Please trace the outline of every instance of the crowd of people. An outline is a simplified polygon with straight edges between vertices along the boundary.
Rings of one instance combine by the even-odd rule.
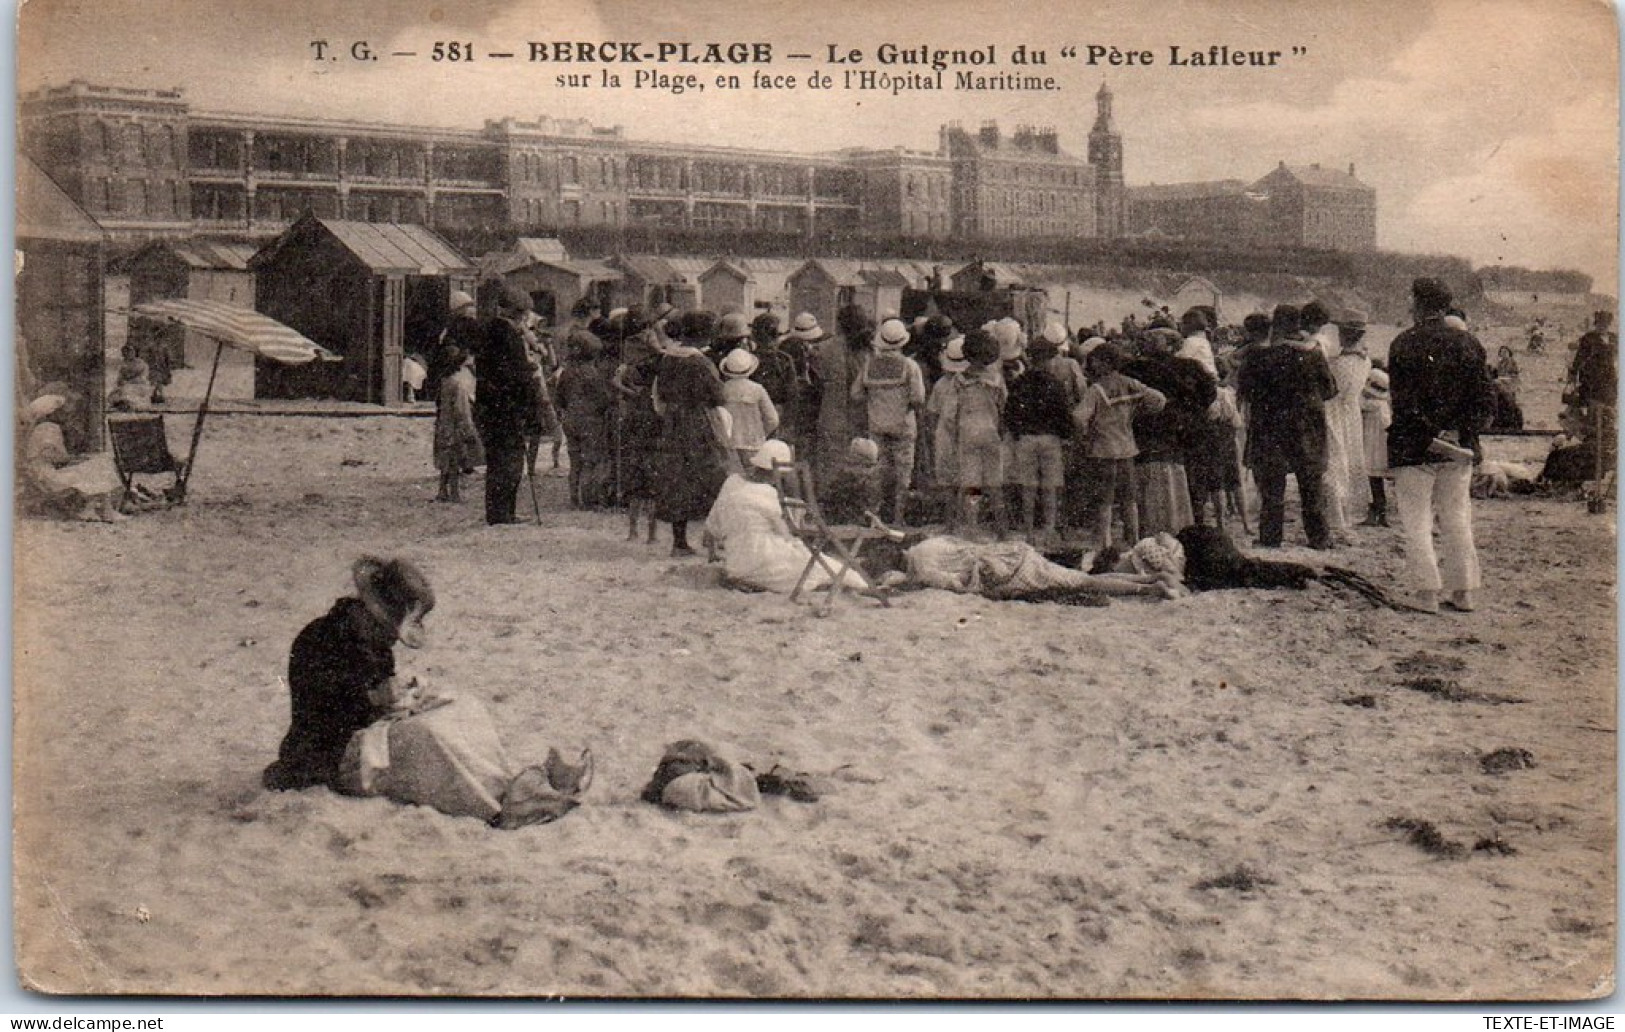
[[[1504,352],[1492,366],[1443,282],[1419,278],[1411,295],[1415,323],[1394,341],[1387,364],[1366,354],[1366,314],[1311,302],[1251,314],[1238,326],[1221,326],[1209,306],[1074,333],[1057,320],[1028,328],[1010,317],[961,328],[939,313],[906,321],[845,306],[830,333],[805,311],[782,328],[776,315],[628,308],[603,313],[584,300],[559,327],[543,327],[523,291],[503,290],[493,318],[479,320],[472,297],[459,292],[438,351],[426,361],[426,391],[439,402],[435,449],[443,500],[460,498],[458,478],[484,461],[487,522],[515,523],[518,492],[548,438],[567,447],[571,502],[584,508],[625,508],[630,539],[668,523],[674,557],[697,555],[688,529],[708,517],[730,474],[756,484],[771,472],[752,463],[763,447],[780,444],[808,464],[824,507],[834,521],[942,527],[964,538],[1018,538],[1042,546],[1127,544],[1197,525],[1237,523],[1250,535],[1244,483],[1250,479],[1259,496],[1255,545],[1268,548],[1286,544],[1286,481],[1296,481],[1304,545],[1330,550],[1351,544],[1357,527],[1389,527],[1391,480],[1419,607],[1471,609],[1478,584],[1467,485],[1516,360]],[[1434,555],[1433,519],[1442,534],[1443,574]]]

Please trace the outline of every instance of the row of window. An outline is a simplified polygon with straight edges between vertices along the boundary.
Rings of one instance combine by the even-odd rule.
[[[120,216],[167,218],[184,218],[184,184],[176,180],[151,181],[139,179],[120,180],[97,178],[86,182],[86,203],[93,213]]]
[[[571,199],[561,202],[559,207],[560,223],[567,225],[580,225],[589,214],[596,213],[598,224],[619,225],[623,217],[623,207],[619,201],[598,201],[595,210],[590,202]],[[548,224],[553,221],[549,213],[551,205],[539,199],[527,198],[519,202],[514,212],[521,224],[531,226]]]
[[[920,176],[910,173],[905,177],[905,196],[909,198],[918,198],[934,202],[946,201],[950,187],[950,180],[945,176]]]
[[[1086,172],[1082,169],[1041,165],[988,162],[981,166],[982,175],[986,180],[1042,185],[1079,187],[1087,185],[1085,181]]]
[[[120,125],[98,120],[86,138],[88,160],[110,164],[129,164],[156,167],[179,167],[183,160],[180,135],[174,127],[167,125],[150,126],[137,122],[130,122]]]
[[[1009,215],[1066,214],[1092,209],[1092,198],[1087,194],[1046,192],[1041,193],[1022,190],[983,190],[980,198],[984,214]]]

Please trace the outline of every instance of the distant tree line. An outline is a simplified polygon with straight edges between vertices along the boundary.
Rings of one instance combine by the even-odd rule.
[[[1520,291],[1534,293],[1561,293],[1584,294],[1591,292],[1593,278],[1576,270],[1534,270],[1518,266],[1493,265],[1480,268],[1477,273],[1482,290]]]

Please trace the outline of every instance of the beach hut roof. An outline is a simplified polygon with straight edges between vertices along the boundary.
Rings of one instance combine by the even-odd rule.
[[[292,242],[318,230],[329,235],[373,272],[431,276],[475,273],[475,267],[448,243],[425,226],[414,224],[374,223],[318,218],[308,214],[254,255],[250,268],[260,268]]]
[[[200,239],[163,242],[157,246],[166,246],[178,259],[191,268],[201,270],[248,271],[248,263],[258,249],[256,245],[241,243]]]
[[[40,239],[74,243],[101,243],[107,235],[98,222],[75,203],[72,198],[26,155],[18,155],[16,168],[17,206],[15,232],[17,239]]]
[[[516,256],[522,255],[536,261],[547,260],[560,260],[569,258],[568,253],[562,241],[556,238],[519,237],[510,253]]]
[[[612,264],[630,274],[650,283],[665,284],[683,281],[667,259],[653,255],[619,255],[610,260]]]

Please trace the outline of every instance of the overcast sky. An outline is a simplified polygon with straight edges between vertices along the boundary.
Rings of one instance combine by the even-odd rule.
[[[19,77],[22,90],[75,78],[113,85],[183,87],[194,106],[211,110],[318,115],[476,128],[488,117],[554,115],[623,125],[632,137],[815,151],[858,145],[932,149],[942,121],[1053,124],[1067,149],[1083,153],[1100,82],[1113,87],[1129,184],[1262,176],[1280,160],[1355,168],[1378,192],[1380,246],[1391,249],[1463,254],[1478,262],[1580,268],[1608,292],[1617,280],[1618,76],[1616,12],[1602,0],[1110,0],[1083,5],[1057,0],[935,0],[924,13],[892,0],[663,0],[659,2],[340,0],[28,0],[19,25]],[[527,40],[771,41],[777,54],[824,51],[826,43],[872,51],[882,41],[947,48],[997,44],[1002,62],[1017,43],[1046,50],[1059,92],[889,95],[841,91],[668,94],[651,90],[559,89],[556,66],[485,59],[486,50],[524,51]],[[313,61],[309,42],[316,38],[425,52],[434,40],[469,40],[482,55],[471,65],[387,58],[373,63]],[[1189,51],[1217,43],[1239,49],[1308,50],[1273,69],[1173,68],[1166,63],[1170,44]],[[1061,46],[1093,43],[1154,52],[1150,68],[1093,67],[1059,56]],[[772,70],[806,75],[809,65],[780,58]]]

